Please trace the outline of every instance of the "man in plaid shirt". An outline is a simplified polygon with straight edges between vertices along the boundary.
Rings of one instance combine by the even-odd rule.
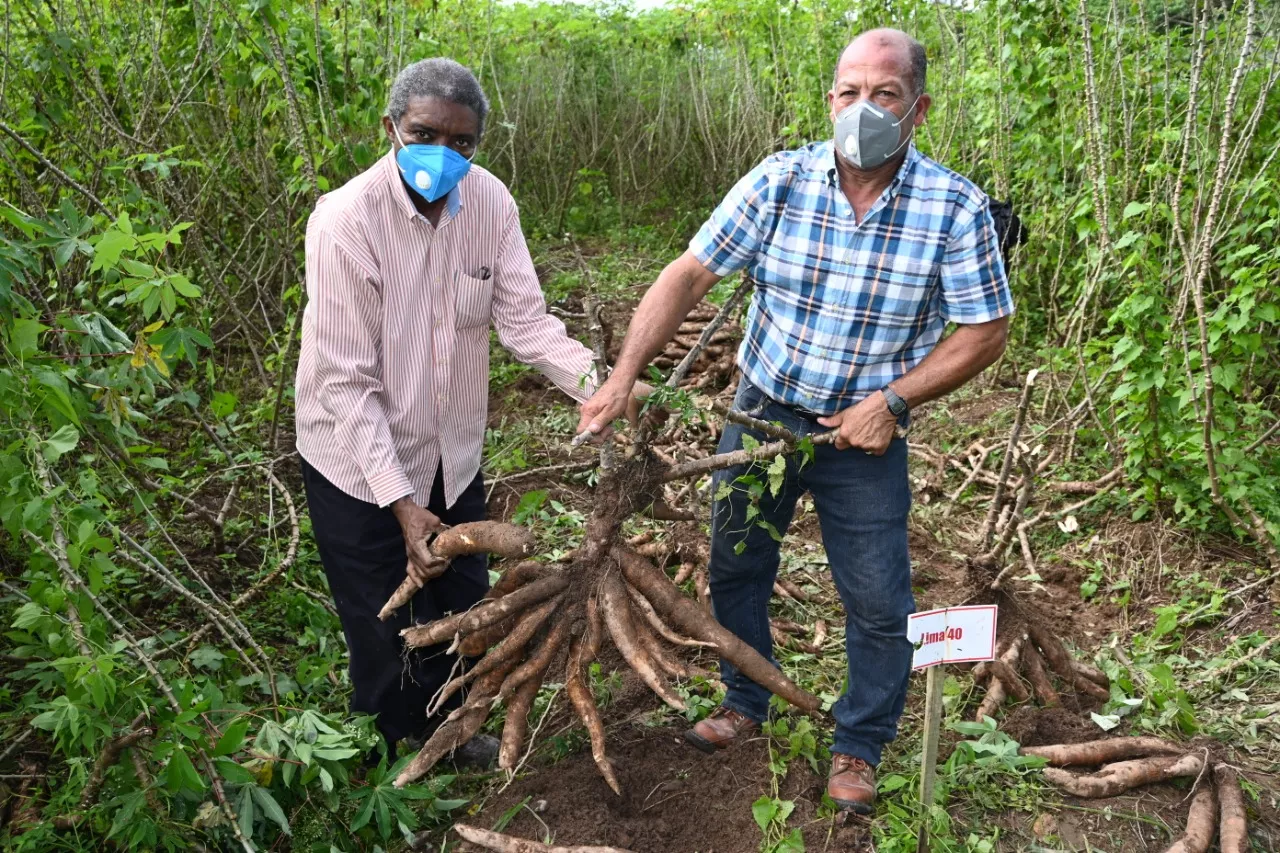
[[[717,473],[710,568],[712,604],[720,622],[768,658],[772,652],[767,607],[779,563],[779,545],[759,520],[785,532],[803,490],[813,496],[832,573],[847,613],[848,690],[833,707],[836,729],[828,792],[841,808],[869,814],[876,798],[874,768],[903,711],[913,650],[906,636],[907,616],[914,610],[907,545],[908,486],[906,441],[895,433],[911,408],[949,393],[977,375],[1002,354],[1013,307],[987,197],[975,185],[920,153],[912,143],[912,130],[924,122],[932,99],[925,92],[926,58],[922,45],[897,30],[875,30],[859,36],[842,52],[828,97],[835,138],[770,156],[738,182],[691,242],[688,250],[664,270],[638,306],[612,376],[584,406],[580,430],[599,431],[624,412],[634,382],[691,310],[721,278],[741,269],[756,286],[737,363],[743,372],[734,407],[802,435],[839,429],[835,445],[818,446],[812,462],[791,456],[780,492],[759,497],[754,518],[746,491],[732,487],[743,468]],[[769,692],[722,662],[727,691],[722,707],[687,733],[690,742],[709,753],[756,733],[768,710]],[[721,453],[738,448],[745,433],[763,442],[766,436],[730,423],[722,434]]]

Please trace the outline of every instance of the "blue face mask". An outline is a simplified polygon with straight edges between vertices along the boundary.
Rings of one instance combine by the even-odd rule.
[[[469,171],[472,162],[451,148],[439,145],[423,144],[405,145],[397,128],[393,122],[393,129],[401,147],[396,156],[397,164],[408,185],[429,202],[434,202],[448,194]]]

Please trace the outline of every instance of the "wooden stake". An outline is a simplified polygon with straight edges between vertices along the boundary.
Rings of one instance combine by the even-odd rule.
[[[931,810],[934,800],[938,747],[942,714],[944,674],[941,664],[928,668],[926,684],[926,702],[921,767],[921,822],[918,832],[916,853],[929,853],[929,831]]]

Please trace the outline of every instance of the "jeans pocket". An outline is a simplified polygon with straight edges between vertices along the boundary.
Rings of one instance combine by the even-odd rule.
[[[763,409],[768,404],[769,399],[762,391],[743,376],[740,380],[733,404],[733,410],[754,416],[758,416]]]

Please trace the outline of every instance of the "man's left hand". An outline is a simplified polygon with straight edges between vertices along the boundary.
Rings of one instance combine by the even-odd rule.
[[[818,424],[840,430],[834,443],[836,448],[842,450],[852,447],[859,448],[874,456],[881,456],[886,452],[895,434],[897,419],[889,410],[883,395],[876,391],[854,405],[831,416],[818,418]]]

